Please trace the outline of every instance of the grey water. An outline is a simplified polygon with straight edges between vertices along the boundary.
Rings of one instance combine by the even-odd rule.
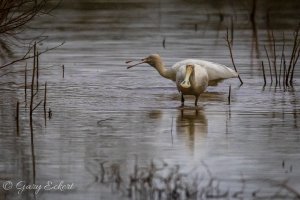
[[[121,174],[125,180],[132,172],[136,158],[140,166],[146,166],[153,160],[161,160],[172,165],[179,165],[184,169],[191,169],[206,163],[214,177],[221,180],[224,187],[237,191],[242,187],[239,180],[272,180],[281,181],[288,180],[289,186],[300,192],[300,182],[299,87],[300,77],[299,63],[296,68],[293,88],[276,87],[274,80],[270,86],[270,75],[267,71],[267,85],[263,87],[264,82],[260,62],[264,61],[267,70],[268,66],[263,46],[270,47],[270,30],[274,30],[274,35],[277,41],[277,53],[280,59],[283,31],[286,37],[286,53],[288,58],[293,44],[293,32],[300,20],[299,13],[300,4],[296,1],[257,1],[256,21],[252,23],[249,17],[252,7],[252,1],[197,1],[169,0],[75,1],[65,0],[49,15],[37,17],[23,34],[23,38],[42,33],[49,37],[37,48],[44,49],[65,42],[63,46],[40,56],[40,91],[37,96],[36,104],[43,98],[43,85],[47,81],[47,109],[52,109],[52,118],[46,117],[46,126],[42,106],[35,111],[34,120],[35,184],[46,185],[48,181],[75,184],[71,191],[42,190],[34,197],[38,199],[123,199],[127,197],[94,179],[100,169],[99,163],[104,162],[108,165],[115,163],[121,165]],[[21,180],[32,184],[33,171],[29,121],[29,107],[25,107],[24,86],[24,72],[16,72],[24,68],[24,62],[0,72],[0,179],[1,183],[10,180],[14,185]],[[193,97],[187,98],[185,108],[180,108],[180,96],[173,82],[163,78],[150,66],[144,65],[127,70],[125,60],[140,59],[152,53],[159,53],[167,66],[186,58],[196,58],[208,60],[232,67],[229,51],[225,40],[226,28],[231,29],[233,23],[234,28],[233,37],[233,54],[235,63],[244,83],[241,87],[238,79],[225,80],[216,87],[209,87],[205,93],[200,96],[199,107],[195,110]],[[19,192],[16,188],[10,190],[4,190],[0,185],[0,199],[33,199],[32,191]],[[20,136],[16,135],[15,115],[17,101],[20,101]],[[265,183],[258,181],[248,189],[250,193],[259,189],[263,190]],[[26,49],[15,48],[16,56],[21,56]],[[231,84],[231,104],[228,104],[228,92]],[[61,65],[66,66],[63,79]],[[10,70],[15,72],[1,77]]]

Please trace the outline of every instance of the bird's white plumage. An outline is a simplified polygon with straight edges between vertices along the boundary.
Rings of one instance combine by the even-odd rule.
[[[207,72],[208,77],[209,81],[216,81],[230,78],[237,77],[238,75],[235,71],[227,67],[227,66],[212,62],[203,60],[195,59],[188,59],[177,62],[172,67],[176,72],[182,66],[184,66],[188,64],[195,64],[199,66],[204,68]]]
[[[190,87],[186,88],[187,87],[182,87],[182,83],[184,80],[186,76],[186,67],[187,65],[176,66],[177,70],[176,77],[176,84],[178,91],[182,93],[184,95],[191,95],[198,96],[205,91],[208,85],[209,80],[208,77],[207,70],[201,66],[196,64],[187,64],[193,66],[193,71],[190,77],[189,76]]]

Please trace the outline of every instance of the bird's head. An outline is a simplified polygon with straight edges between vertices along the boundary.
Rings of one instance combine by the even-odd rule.
[[[142,59],[141,60],[141,61],[135,64],[128,66],[127,69],[129,69],[133,67],[141,64],[146,63],[156,68],[156,66],[162,62],[161,57],[157,54],[153,54],[149,55],[149,56]],[[134,61],[128,61],[125,63],[129,63]]]
[[[193,72],[195,67],[194,64],[188,64],[187,63],[186,68],[187,73],[192,73]]]

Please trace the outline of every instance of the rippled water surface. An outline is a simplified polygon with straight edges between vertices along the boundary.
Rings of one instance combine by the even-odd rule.
[[[262,179],[289,180],[289,185],[300,192],[300,180],[299,89],[299,63],[296,67],[294,89],[270,86],[270,78],[267,70],[267,84],[264,88],[260,61],[267,63],[263,45],[270,46],[269,39],[270,29],[274,29],[274,36],[278,41],[277,54],[281,55],[282,31],[286,34],[286,51],[288,56],[292,48],[292,33],[299,20],[299,2],[288,1],[283,6],[279,1],[262,3],[258,3],[255,24],[249,19],[252,3],[247,1],[243,3],[232,1],[217,4],[193,1],[149,1],[128,0],[107,2],[100,1],[64,1],[51,15],[36,18],[24,36],[42,32],[49,37],[39,49],[57,45],[65,40],[64,46],[40,56],[40,91],[37,96],[36,104],[44,95],[43,85],[47,81],[48,90],[47,109],[52,109],[52,117],[47,119],[45,124],[42,105],[34,111],[34,139],[35,167],[32,163],[32,150],[30,141],[29,108],[25,108],[24,95],[24,73],[13,73],[0,77],[0,153],[0,180],[25,181],[32,184],[35,170],[35,182],[44,186],[47,181],[73,183],[76,189],[67,192],[55,191],[40,191],[36,199],[119,199],[125,196],[100,183],[97,179],[103,161],[106,165],[117,164],[121,166],[121,173],[124,179],[132,172],[135,160],[142,166],[146,166],[153,160],[162,160],[171,165],[179,164],[183,170],[206,165],[215,178],[220,179],[225,188],[237,191],[243,186],[239,183],[241,179],[254,180]],[[225,42],[226,27],[231,27],[232,22],[234,29],[233,54],[239,72],[244,82],[241,87],[238,79],[227,80],[215,87],[211,87],[200,97],[199,107],[195,110],[193,97],[187,98],[185,109],[180,109],[180,97],[174,83],[161,77],[152,67],[145,65],[127,70],[125,61],[129,59],[140,59],[152,53],[159,53],[168,67],[184,58],[198,58],[212,61],[232,67],[229,51]],[[0,191],[0,199],[32,199],[32,192]],[[20,103],[20,136],[16,136],[15,113],[17,99]],[[262,181],[247,190],[251,192],[265,185]],[[0,73],[18,70],[25,66],[20,64]],[[231,85],[231,104],[228,106],[228,98],[229,85]],[[63,79],[61,65],[66,66]]]

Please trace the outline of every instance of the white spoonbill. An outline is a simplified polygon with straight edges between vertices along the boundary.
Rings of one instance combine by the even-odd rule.
[[[219,81],[230,78],[238,77],[238,74],[233,70],[223,65],[203,60],[195,59],[188,59],[180,61],[176,63],[170,68],[166,68],[161,58],[158,54],[153,54],[145,58],[141,59],[141,62],[135,64],[127,67],[127,69],[143,63],[147,63],[156,69],[160,75],[175,82],[178,90],[181,94],[181,98],[182,106],[184,105],[184,95],[195,95],[195,106],[197,106],[198,99],[200,94],[204,92],[208,86],[216,86]],[[129,63],[133,61],[128,61],[125,63]]]

